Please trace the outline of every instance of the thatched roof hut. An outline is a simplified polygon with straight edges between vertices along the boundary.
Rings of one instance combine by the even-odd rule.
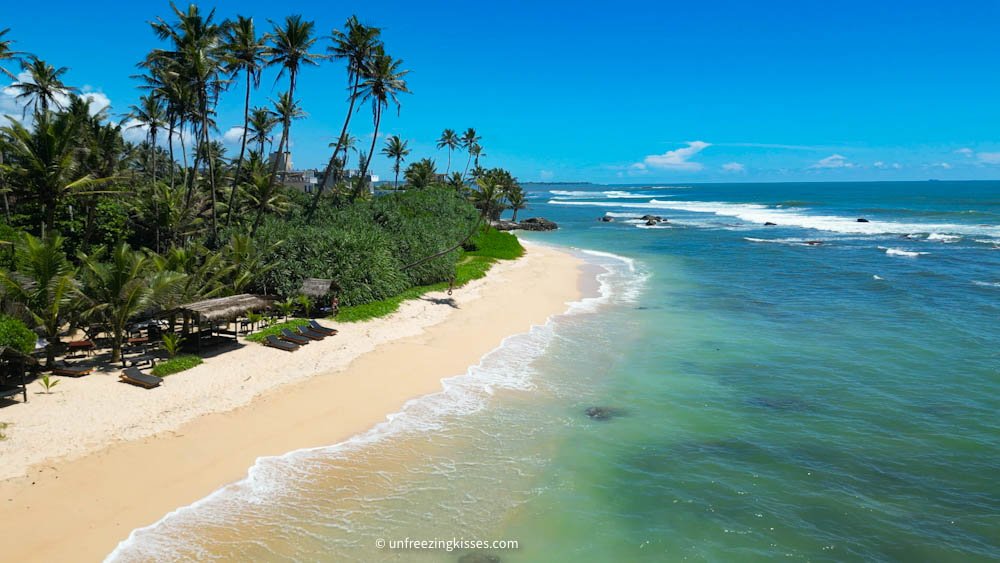
[[[241,294],[231,296],[204,300],[179,306],[176,311],[194,316],[202,320],[211,321],[233,318],[249,311],[258,311],[270,308],[273,302],[271,298],[250,294]]]
[[[334,292],[339,288],[333,279],[310,278],[306,278],[303,282],[301,287],[299,293],[308,297],[315,298],[322,298]]]
[[[10,398],[22,394],[23,401],[27,403],[26,380],[26,372],[30,366],[34,366],[38,362],[31,356],[11,347],[0,347],[0,399]]]

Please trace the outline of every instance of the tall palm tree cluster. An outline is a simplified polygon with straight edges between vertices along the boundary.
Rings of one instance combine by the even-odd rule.
[[[401,60],[388,55],[379,30],[351,17],[324,39],[317,34],[314,23],[296,14],[268,24],[264,31],[251,16],[224,21],[192,4],[184,9],[171,5],[172,15],[149,23],[160,44],[137,64],[141,96],[117,122],[88,95],[65,83],[67,70],[15,49],[7,29],[0,30],[0,73],[14,81],[11,87],[24,111],[19,120],[11,116],[0,128],[0,195],[4,222],[0,223],[0,309],[21,319],[47,340],[50,362],[67,327],[101,325],[113,338],[113,356],[119,355],[127,323],[138,314],[194,300],[237,293],[251,287],[267,269],[260,258],[266,251],[253,239],[260,225],[270,217],[322,220],[317,207],[350,205],[368,193],[365,182],[387,108],[400,109],[400,95],[409,93]],[[282,188],[283,166],[290,145],[292,123],[305,115],[297,98],[303,69],[335,61],[346,66],[347,97],[345,117],[318,189],[312,197]],[[505,207],[523,208],[523,195],[509,172],[480,168],[481,138],[471,127],[463,135],[447,130],[448,173],[453,149],[468,152],[464,171],[443,179],[430,158],[400,169],[411,153],[408,141],[392,134],[380,152],[393,162],[394,188],[404,179],[408,188],[448,187],[479,205],[491,218]],[[237,153],[230,157],[219,138],[218,108],[230,92],[240,100],[243,120]],[[274,67],[281,88],[268,105],[252,104],[266,68]],[[375,130],[365,148],[350,132],[353,117],[367,107]],[[143,134],[142,142],[129,142],[135,131]],[[356,172],[347,173],[352,150]],[[326,54],[317,53],[327,40]]]

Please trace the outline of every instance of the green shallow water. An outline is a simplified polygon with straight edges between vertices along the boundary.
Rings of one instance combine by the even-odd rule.
[[[530,235],[535,240],[615,254],[580,254],[608,270],[601,277],[605,298],[590,300],[532,333],[510,339],[468,374],[448,382],[444,393],[414,402],[389,423],[349,443],[259,461],[247,479],[132,535],[110,558],[117,560],[184,560],[456,561],[469,551],[378,550],[377,539],[517,539],[519,549],[487,551],[505,561],[741,561],[768,560],[985,561],[998,559],[1000,531],[1000,397],[1000,230],[1000,184],[941,184],[697,186],[678,191],[632,186],[610,188],[649,198],[615,199],[596,187],[532,186],[531,212],[558,220],[561,231]],[[669,228],[639,229],[627,217],[650,212],[671,216]],[[617,414],[609,420],[592,420],[583,413],[590,406],[611,407]],[[607,212],[621,214],[614,223],[597,223],[595,217]],[[780,224],[765,228],[758,219],[767,216]],[[871,218],[870,224],[852,224],[860,214]]]

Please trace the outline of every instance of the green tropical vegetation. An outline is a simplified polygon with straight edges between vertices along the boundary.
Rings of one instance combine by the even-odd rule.
[[[411,160],[410,141],[393,134],[380,150],[393,164],[393,193],[376,197],[366,177],[389,109],[399,113],[409,92],[403,60],[392,55],[378,28],[360,23],[355,15],[327,35],[301,14],[262,24],[249,15],[221,21],[212,10],[170,4],[170,14],[148,23],[155,46],[138,62],[136,102],[124,111],[94,105],[93,99],[66,82],[68,69],[16,50],[11,29],[0,30],[0,73],[9,78],[23,115],[8,117],[0,129],[0,192],[3,210],[0,240],[0,344],[31,353],[38,338],[44,339],[46,363],[50,368],[73,334],[107,334],[113,362],[122,357],[132,323],[156,315],[167,315],[171,330],[188,331],[189,321],[171,313],[184,303],[243,293],[277,296],[286,317],[298,311],[310,313],[322,302],[302,302],[297,294],[305,278],[332,278],[341,307],[337,320],[354,321],[392,312],[403,300],[480,278],[495,260],[514,258],[522,252],[514,237],[487,228],[506,209],[524,209],[524,197],[516,180],[506,170],[481,168],[482,137],[470,127],[461,135],[447,128],[437,145],[448,150],[446,174],[440,174],[430,154]],[[296,95],[309,82],[309,72],[344,73],[347,89],[344,121],[316,190],[311,195],[284,186],[281,163],[292,143],[293,123],[307,115]],[[237,154],[229,155],[220,139],[219,109],[228,102],[239,108],[242,123]],[[154,373],[167,374],[191,367],[197,358],[179,354],[183,342],[171,333],[156,339],[169,349],[171,359],[156,366]],[[356,117],[367,115],[374,132],[366,152],[351,131]],[[465,171],[448,174],[455,150],[467,152]],[[276,73],[275,93],[260,92],[264,73]],[[284,326],[278,323],[251,337],[258,340]],[[266,95],[272,98],[265,105],[253,103]],[[355,171],[347,169],[353,151]]]
[[[189,354],[176,356],[158,364],[151,369],[151,374],[160,377],[164,377],[193,368],[203,363],[202,358],[196,355]]]

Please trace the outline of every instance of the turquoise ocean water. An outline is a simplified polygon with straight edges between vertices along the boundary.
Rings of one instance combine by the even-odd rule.
[[[600,268],[599,291],[530,333],[512,337],[465,374],[446,381],[444,392],[413,401],[384,424],[345,443],[258,460],[246,479],[135,532],[108,557],[112,560],[457,561],[472,550],[378,549],[378,539],[514,539],[518,549],[480,551],[504,561],[748,561],[782,559],[821,561],[989,561],[1000,556],[1000,183],[923,182],[911,183],[672,185],[531,185],[528,212],[558,221],[559,232],[527,234],[531,241],[566,246]],[[616,415],[595,421],[584,413],[591,406],[609,407]],[[635,217],[656,214],[669,221],[649,227]]]

